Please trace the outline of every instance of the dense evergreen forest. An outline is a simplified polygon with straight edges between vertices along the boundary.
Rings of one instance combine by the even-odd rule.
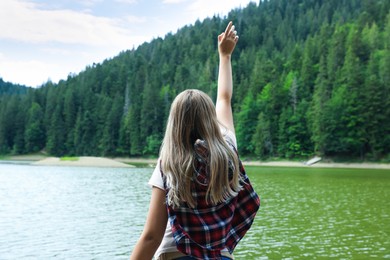
[[[102,63],[89,65],[80,73],[54,84],[49,82],[36,89],[15,86],[12,91],[8,83],[0,80],[0,154],[23,154],[44,151],[53,155],[135,156],[157,155],[161,142],[170,104],[177,93],[188,88],[198,88],[209,94],[215,101],[218,67],[217,36],[224,28],[229,20],[233,20],[241,37],[232,59],[235,90],[233,104],[237,137],[241,155],[254,158],[305,158],[315,155],[363,160],[390,160],[390,0],[270,0],[249,4],[246,8],[232,10],[227,17],[212,17],[182,28],[161,38],[157,38],[134,49],[124,51]]]
[[[22,94],[23,94],[27,93],[28,89],[28,87],[23,85],[18,85],[3,81],[2,77],[1,79],[0,77],[0,97],[3,95]]]

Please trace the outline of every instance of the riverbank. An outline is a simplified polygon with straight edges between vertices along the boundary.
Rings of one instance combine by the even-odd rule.
[[[34,165],[49,165],[56,166],[60,165],[69,166],[81,166],[104,167],[132,167],[136,166],[149,167],[154,167],[158,159],[117,157],[115,158],[93,157],[73,157],[78,159],[76,160],[67,160],[69,159],[62,160],[56,157],[48,157],[44,155],[19,155],[15,156],[10,156],[3,158],[4,161],[21,162],[27,162]],[[356,163],[345,163],[323,162],[319,162],[312,165],[308,166],[301,162],[287,161],[243,161],[244,166],[258,166],[281,167],[304,167],[327,168],[345,168],[368,169],[390,169],[390,164],[382,163],[372,163],[368,162]]]
[[[244,166],[262,166],[285,167],[301,167],[324,168],[344,168],[367,169],[390,169],[390,164],[378,163],[369,163],[365,162],[359,163],[342,163],[324,162],[320,162],[313,164],[309,166],[301,162],[281,161],[259,162],[261,161],[249,161],[245,162],[246,161],[243,162]]]
[[[371,163],[367,162],[357,163],[345,163],[323,162],[318,162],[309,166],[304,164],[303,162],[285,161],[243,161],[243,166],[256,166],[279,167],[303,167],[326,168],[345,168],[368,169],[390,169],[390,164],[380,163]],[[136,165],[146,165],[154,167],[158,159],[131,158],[113,158],[116,160],[125,163]]]
[[[64,166],[87,167],[98,167],[121,168],[125,168],[134,167],[136,166],[127,163],[112,159],[108,158],[87,156],[77,157],[61,157],[63,158],[55,157],[49,157],[42,155],[19,155],[17,156],[11,156],[3,158],[0,162],[9,163],[16,163],[36,165],[45,166]]]
[[[135,167],[135,166],[117,161],[112,159],[99,157],[71,157],[63,158],[53,157],[49,157],[32,163],[32,165],[49,166],[66,166],[89,167],[101,167],[118,168],[122,168]]]

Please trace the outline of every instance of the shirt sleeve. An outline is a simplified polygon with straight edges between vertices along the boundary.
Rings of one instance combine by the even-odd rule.
[[[156,187],[160,189],[164,190],[164,186],[162,177],[160,169],[160,160],[159,158],[156,166],[148,183],[150,187]]]
[[[221,132],[224,138],[228,141],[232,143],[237,150],[237,142],[235,134],[227,128],[222,126],[221,127]]]

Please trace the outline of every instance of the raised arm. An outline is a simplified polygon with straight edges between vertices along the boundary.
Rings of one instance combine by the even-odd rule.
[[[229,22],[224,32],[218,36],[219,67],[218,82],[218,88],[216,106],[216,111],[218,120],[225,126],[234,133],[234,127],[232,110],[231,105],[231,100],[233,92],[232,65],[231,67],[231,56],[234,49],[238,40],[237,31],[236,33],[235,28],[232,22]]]

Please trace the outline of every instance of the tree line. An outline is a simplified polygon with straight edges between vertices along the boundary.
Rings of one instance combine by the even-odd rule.
[[[195,88],[203,90],[215,100],[216,95],[218,66],[217,37],[229,20],[234,20],[240,39],[232,58],[234,85],[233,107],[238,143],[242,155],[264,159],[272,157],[289,158],[299,158],[317,155],[333,157],[347,157],[351,159],[389,159],[390,133],[390,1],[360,0],[271,0],[252,3],[245,7],[233,10],[225,17],[212,17],[181,28],[175,33],[171,33],[120,53],[115,57],[86,67],[83,71],[57,83],[48,82],[36,89],[18,86],[0,80],[0,154],[22,154],[38,152],[43,150],[53,155],[137,156],[158,155],[171,102],[178,93],[187,88]]]

